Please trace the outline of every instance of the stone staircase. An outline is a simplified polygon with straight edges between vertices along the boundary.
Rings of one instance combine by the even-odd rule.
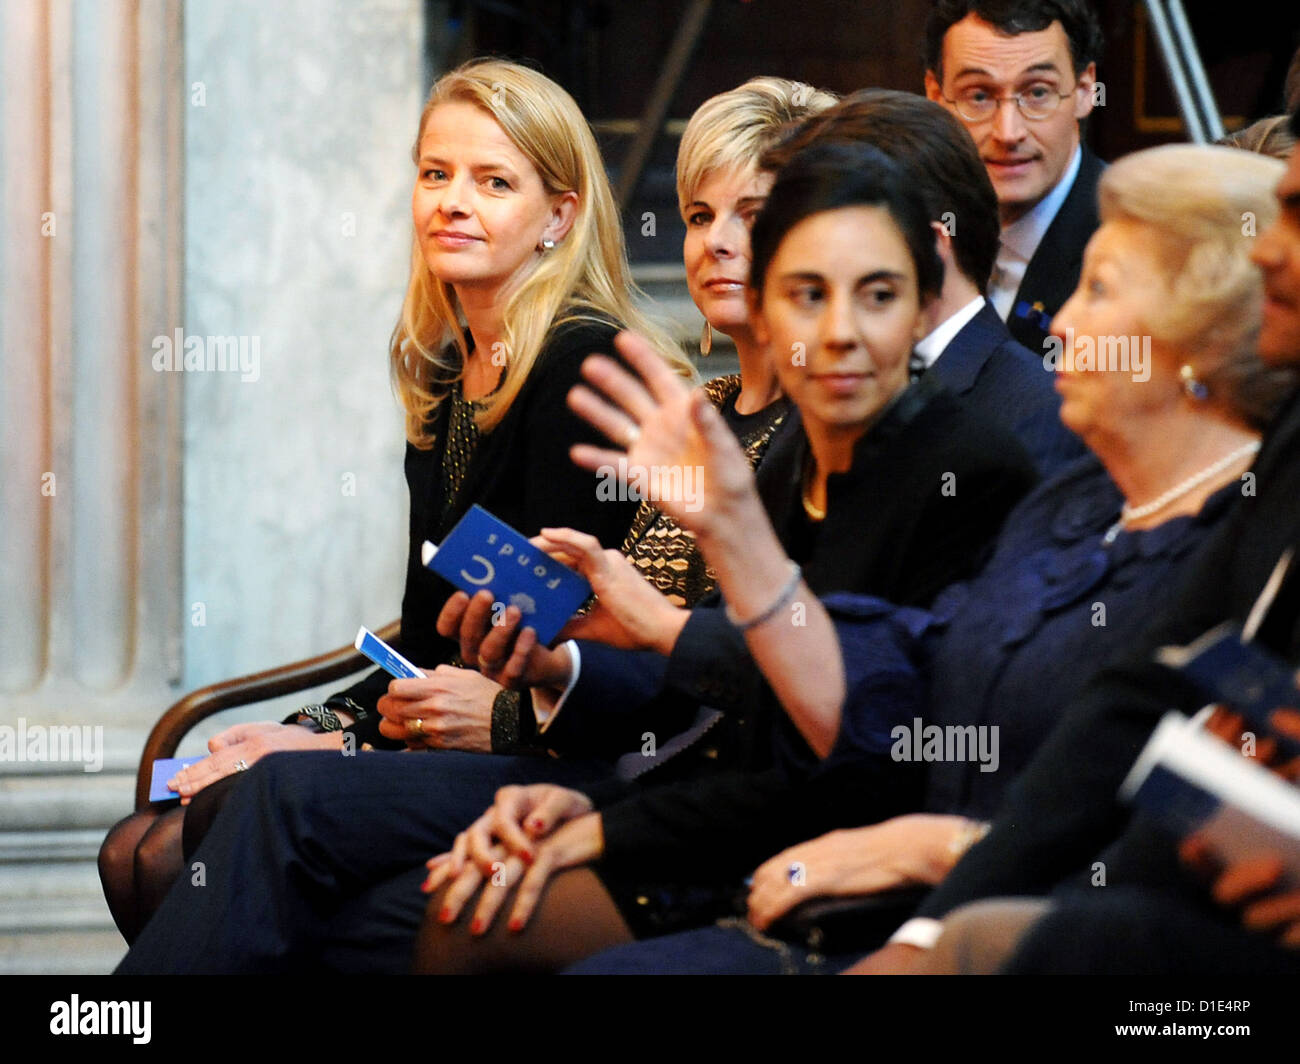
[[[22,767],[6,764],[0,778],[0,974],[104,974],[110,972],[127,949],[103,900],[96,864],[97,853],[108,828],[131,809],[134,783],[134,766],[106,764],[100,773],[8,771]],[[137,754],[144,736],[136,744]]]

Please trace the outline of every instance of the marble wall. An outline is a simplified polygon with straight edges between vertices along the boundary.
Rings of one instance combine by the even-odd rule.
[[[184,396],[183,679],[186,688],[310,655],[349,641],[361,622],[375,628],[399,615],[408,510],[402,470],[402,416],[388,379],[387,342],[402,303],[410,253],[410,149],[423,98],[422,5],[418,0],[299,0],[278,4],[225,0],[186,4],[185,289],[183,336],[151,339],[162,362],[187,340],[193,353],[200,338],[211,365],[225,352],[227,368],[182,373]]]

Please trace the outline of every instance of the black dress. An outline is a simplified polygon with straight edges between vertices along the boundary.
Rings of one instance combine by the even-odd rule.
[[[436,408],[430,426],[435,445],[423,451],[408,443],[404,468],[410,495],[409,551],[398,650],[423,669],[454,660],[458,645],[436,633],[436,617],[454,588],[423,565],[419,554],[425,539],[438,544],[474,503],[478,504],[528,537],[548,526],[569,526],[592,534],[607,548],[622,544],[638,506],[637,502],[602,499],[596,475],[573,465],[568,451],[575,442],[608,445],[608,440],[567,408],[566,395],[581,380],[580,367],[587,356],[597,352],[621,361],[612,343],[618,328],[596,321],[575,321],[558,326],[545,343],[528,378],[498,425],[482,435],[473,426],[470,406],[455,390]],[[374,707],[392,679],[379,669],[333,698],[348,698],[373,715],[350,728],[361,742],[390,747],[396,745],[380,736]]]

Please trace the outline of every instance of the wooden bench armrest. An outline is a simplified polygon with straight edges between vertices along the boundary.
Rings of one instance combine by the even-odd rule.
[[[336,680],[358,671],[371,663],[351,643],[313,658],[302,660],[251,675],[235,678],[192,691],[169,707],[154,726],[146,742],[137,773],[135,807],[138,812],[148,807],[153,762],[157,759],[173,757],[183,737],[199,722],[221,711],[272,699]],[[385,642],[395,642],[400,630],[400,621],[394,621],[375,632]]]

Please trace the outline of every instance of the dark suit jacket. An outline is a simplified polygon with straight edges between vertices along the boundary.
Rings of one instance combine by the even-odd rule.
[[[567,393],[580,379],[580,364],[595,351],[621,360],[613,346],[615,327],[591,322],[573,322],[560,327],[546,343],[523,386],[497,427],[480,438],[456,499],[445,497],[441,471],[450,407],[439,405],[433,418],[434,446],[424,451],[407,444],[405,470],[410,496],[409,550],[399,650],[421,668],[449,661],[459,647],[436,633],[436,618],[453,587],[420,563],[422,541],[440,542],[473,503],[479,504],[528,537],[546,526],[568,526],[588,531],[608,547],[620,546],[639,504],[600,499],[596,476],[573,465],[568,450],[576,441],[608,445],[604,437],[567,408]],[[343,693],[369,709],[385,691],[391,677],[379,669]],[[378,735],[376,718],[355,729],[366,742],[386,743]]]
[[[952,339],[926,374],[935,376],[971,410],[1016,436],[1034,459],[1044,480],[1080,457],[1087,451],[1081,440],[1061,423],[1059,416],[1060,399],[1054,388],[1054,374],[1044,368],[1042,359],[1011,337],[1006,325],[987,301],[981,309]]]
[[[1007,323],[1012,335],[1033,353],[1041,358],[1047,333],[1045,325],[1066,302],[1078,284],[1085,245],[1098,227],[1097,186],[1106,165],[1084,145],[1080,167],[1073,186],[1045,234],[1027,268],[1015,298]],[[1041,303],[1041,314],[1032,310]]]
[[[1163,645],[1185,645],[1225,619],[1244,622],[1283,554],[1300,546],[1300,393],[1289,402],[1272,425],[1253,470],[1255,493],[1246,497],[1188,567],[1172,608],[1162,611],[1129,654],[1094,678],[1011,789],[987,839],[970,851],[921,908],[919,915],[939,918],[960,904],[987,897],[1043,895],[1060,882],[1088,872],[1092,860],[1121,838],[1132,817],[1115,795],[1162,713],[1173,707],[1192,714],[1204,700],[1174,671],[1153,663],[1154,650]],[[1256,638],[1294,664],[1300,658],[1300,564],[1294,562]],[[1179,891],[1181,873],[1171,855],[1170,860],[1149,862],[1142,878],[1166,880],[1126,884]]]

